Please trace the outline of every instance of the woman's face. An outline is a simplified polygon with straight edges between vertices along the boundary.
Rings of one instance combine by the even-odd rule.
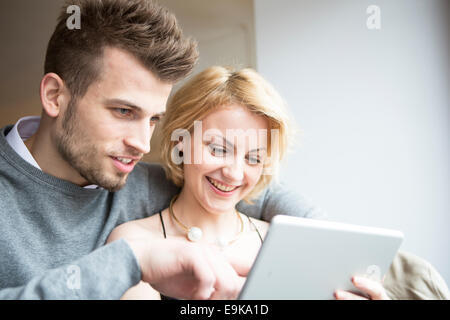
[[[212,213],[228,212],[253,189],[259,180],[263,171],[263,166],[267,152],[268,120],[262,116],[252,113],[245,107],[239,105],[232,104],[217,109],[204,118],[201,123],[201,138],[195,138],[195,132],[191,138],[191,161],[184,164],[184,191],[193,196],[205,210]],[[189,147],[183,143],[183,148]]]

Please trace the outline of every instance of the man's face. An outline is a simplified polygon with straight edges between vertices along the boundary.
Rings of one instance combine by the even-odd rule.
[[[102,70],[99,80],[92,83],[84,96],[76,101],[69,104],[61,118],[54,136],[54,141],[61,156],[88,184],[96,184],[111,191],[115,191],[121,188],[125,183],[128,175],[142,156],[150,151],[150,140],[156,123],[161,117],[165,111],[167,99],[172,88],[171,84],[161,82],[133,56],[119,49],[113,48],[105,48],[104,52]]]

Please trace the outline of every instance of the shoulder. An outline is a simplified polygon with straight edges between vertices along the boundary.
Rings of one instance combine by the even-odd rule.
[[[297,190],[289,187],[274,180],[256,199],[252,199],[253,204],[249,204],[242,201],[238,204],[238,210],[250,216],[268,221],[269,221],[277,214],[282,214],[307,218],[320,219],[328,219],[327,214],[318,206],[314,205],[312,201],[303,195]]]
[[[171,183],[166,177],[165,172],[163,168],[160,164],[154,163],[139,162],[130,174],[129,179],[137,181],[146,180],[147,182],[149,178],[154,179],[161,181],[167,181],[167,183]]]
[[[173,182],[167,178],[164,168],[160,164],[154,163],[139,162],[133,171],[133,176],[131,177],[134,183],[138,183],[140,185],[145,184],[149,186],[149,190],[151,195],[156,196],[169,196],[171,197],[175,194],[179,192],[179,188]]]
[[[120,225],[113,229],[108,238],[107,243],[123,238],[133,237],[134,238],[142,236],[154,235],[159,236],[163,235],[162,230],[161,221],[160,223],[159,212],[149,217],[132,221],[126,222]]]
[[[122,208],[122,221],[127,221],[134,220],[146,217],[162,210],[168,206],[173,196],[179,193],[179,188],[176,186],[166,177],[165,172],[161,165],[139,162],[135,167],[128,177],[125,186],[120,190],[115,193],[115,197],[120,200],[120,204]]]
[[[395,257],[387,273],[383,283],[389,295],[396,299],[450,299],[450,293],[446,283],[436,269],[427,261],[422,258],[400,250]]]
[[[253,225],[250,226],[251,228],[255,228],[255,226],[257,230],[260,234],[263,239],[264,239],[267,233],[269,227],[269,223],[265,221],[254,218],[249,217],[249,218]]]

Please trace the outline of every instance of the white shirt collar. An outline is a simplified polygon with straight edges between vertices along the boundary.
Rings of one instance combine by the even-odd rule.
[[[42,170],[37,163],[29,151],[24,142],[34,134],[37,130],[39,126],[40,121],[40,117],[34,116],[28,116],[20,119],[14,126],[6,136],[6,139],[9,144],[15,151],[18,154],[26,161],[38,169]]]
[[[41,117],[37,116],[29,116],[19,119],[18,121],[6,136],[6,140],[16,153],[20,155],[25,161],[42,171],[42,170],[39,166],[26,146],[24,142],[32,136],[36,132],[39,127]],[[90,189],[95,189],[100,188],[96,185],[88,185],[83,188]]]

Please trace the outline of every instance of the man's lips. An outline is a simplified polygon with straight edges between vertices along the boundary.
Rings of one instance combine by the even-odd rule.
[[[141,159],[140,157],[120,156],[114,157],[116,156],[109,156],[112,158],[114,166],[121,172],[125,173],[129,173],[133,170],[136,163]],[[124,163],[119,159],[131,161],[128,163]]]
[[[126,159],[130,159],[134,161],[138,161],[141,160],[142,156],[132,156],[126,155],[122,156],[120,155],[118,156],[112,156],[110,157],[117,158]]]

